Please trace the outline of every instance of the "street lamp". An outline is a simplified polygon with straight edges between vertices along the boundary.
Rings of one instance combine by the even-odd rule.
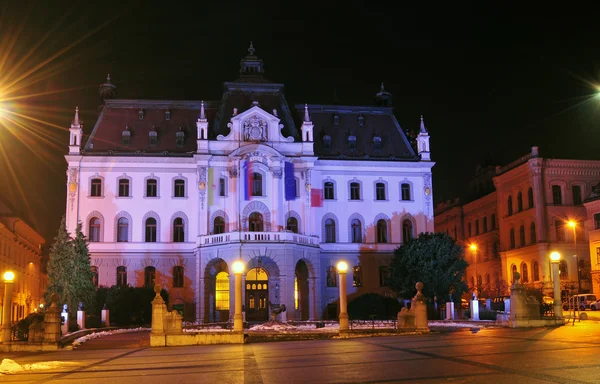
[[[577,258],[576,259],[576,269],[577,273],[578,289],[578,293],[581,293],[581,287],[580,270],[577,252],[576,232],[577,222],[573,220],[569,220],[567,225],[573,229],[574,249],[574,253],[573,257]]]
[[[550,260],[551,260],[553,280],[554,296],[554,313],[556,318],[562,318],[562,308],[560,288],[559,266],[561,255],[557,252],[552,252],[550,255]]]
[[[478,297],[478,285],[479,283],[477,271],[477,245],[474,243],[472,243],[469,248],[473,253],[475,268],[474,290],[475,297],[473,298],[477,299]]]
[[[245,268],[244,263],[240,260],[233,263],[233,270],[235,277],[235,303],[234,322],[234,326],[233,330],[236,332],[243,332],[242,302],[242,281],[241,276]]]
[[[348,321],[347,304],[346,274],[348,269],[347,263],[343,261],[339,261],[337,265],[337,270],[339,274],[339,284],[340,306],[339,321],[340,327],[340,331],[348,331],[349,327]]]
[[[3,303],[2,337],[2,343],[6,343],[11,341],[11,317],[12,295],[13,285],[15,274],[11,271],[6,271],[3,276],[5,285]]]

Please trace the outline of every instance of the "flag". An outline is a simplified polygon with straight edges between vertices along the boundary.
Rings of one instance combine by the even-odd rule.
[[[323,205],[323,190],[321,189],[311,189],[311,207],[322,207]]]
[[[211,167],[209,167],[208,172],[208,205],[209,207],[213,205],[214,205],[214,194],[216,187],[214,183],[214,169]]]
[[[252,196],[252,167],[251,163],[247,162],[246,162],[244,166],[244,170],[245,188],[244,192],[245,194],[245,200],[250,200],[250,196]]]
[[[284,192],[286,201],[295,200],[296,196],[296,189],[294,173],[294,167],[293,163],[289,162],[285,162],[284,167]]]

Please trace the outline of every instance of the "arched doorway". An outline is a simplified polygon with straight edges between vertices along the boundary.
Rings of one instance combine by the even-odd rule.
[[[205,311],[204,314],[204,322],[225,322],[229,320],[230,311],[229,304],[229,295],[230,289],[228,264],[222,259],[218,258],[210,261],[206,267],[204,274],[205,283],[204,304]]]
[[[267,321],[269,317],[268,310],[268,275],[265,269],[258,267],[249,270],[246,276],[245,313],[246,312],[246,321]]]
[[[294,302],[295,310],[299,312],[300,320],[309,320],[309,289],[308,278],[309,272],[306,264],[303,260],[299,260],[296,265],[295,271],[294,294]]]

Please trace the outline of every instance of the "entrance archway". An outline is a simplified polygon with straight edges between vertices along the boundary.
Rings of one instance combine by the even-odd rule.
[[[296,265],[295,272],[295,280],[294,287],[295,301],[294,305],[296,310],[300,312],[300,320],[309,320],[309,288],[308,279],[309,273],[308,268],[306,264],[303,260],[299,260]]]
[[[265,269],[261,267],[250,269],[246,276],[245,312],[246,312],[246,321],[267,321],[269,317],[268,314],[268,275]]]

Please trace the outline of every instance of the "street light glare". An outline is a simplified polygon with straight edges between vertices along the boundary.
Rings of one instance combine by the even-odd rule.
[[[569,226],[573,228],[576,227],[577,223],[575,221],[571,220],[570,220],[567,222],[568,226]]]
[[[475,244],[471,244],[470,247],[471,250],[473,251],[477,251],[477,245]]]
[[[233,263],[233,271],[235,274],[239,274],[243,273],[245,267],[243,262],[239,260]]]
[[[347,262],[341,261],[337,264],[337,270],[340,272],[346,272],[348,268]]]
[[[15,276],[13,272],[12,271],[8,271],[4,273],[3,277],[5,282],[11,282],[13,281]]]
[[[550,255],[550,259],[553,261],[559,261],[561,257],[560,253],[558,252],[552,252]]]

